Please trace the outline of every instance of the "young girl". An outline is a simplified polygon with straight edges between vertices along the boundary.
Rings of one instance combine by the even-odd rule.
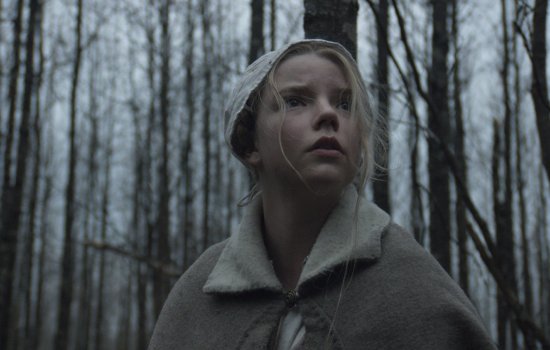
[[[383,211],[362,197],[368,175],[374,164],[375,122],[364,85],[354,59],[340,44],[321,40],[303,40],[266,54],[249,66],[230,98],[226,114],[226,139],[234,155],[252,171],[257,183],[251,194],[239,229],[228,239],[208,249],[180,279],[170,294],[156,325],[149,349],[495,349],[471,303],[438,263]]]

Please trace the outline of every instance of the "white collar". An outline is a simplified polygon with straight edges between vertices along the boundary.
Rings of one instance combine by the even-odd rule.
[[[297,289],[305,282],[348,260],[373,260],[379,257],[381,253],[381,235],[383,230],[390,222],[389,215],[372,203],[368,202],[362,197],[359,202],[356,242],[351,242],[352,231],[354,226],[355,207],[358,196],[355,187],[350,186],[344,193],[339,203],[331,213],[323,226],[304,266],[299,280]],[[229,238],[215,266],[209,276],[203,288],[204,293],[235,293],[260,289],[271,290],[277,292],[283,291],[283,287],[275,274],[266,250],[261,231],[261,197],[257,196],[246,209],[238,231]]]

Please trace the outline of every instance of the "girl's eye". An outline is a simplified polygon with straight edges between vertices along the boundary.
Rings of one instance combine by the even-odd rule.
[[[293,108],[298,107],[304,105],[304,104],[303,100],[297,97],[291,96],[289,97],[284,98],[286,108]]]
[[[341,101],[337,107],[343,110],[348,111],[350,110],[350,103],[347,99],[342,101]]]

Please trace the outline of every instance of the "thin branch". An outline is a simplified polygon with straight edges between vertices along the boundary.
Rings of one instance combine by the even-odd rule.
[[[541,96],[541,100],[544,106],[550,111],[550,102],[547,97],[542,92],[541,84],[538,72],[536,72],[536,67],[534,63],[534,59],[531,47],[530,47],[528,38],[522,29],[516,21],[514,21],[514,26],[517,32],[520,36],[522,40],[523,45],[535,71],[534,78],[535,76],[535,81],[537,88],[537,93]]]
[[[167,264],[158,260],[149,258],[145,255],[142,255],[107,243],[103,241],[86,241],[82,243],[85,246],[93,248],[99,250],[107,251],[122,256],[144,263],[167,276],[172,277],[180,277],[183,272],[181,268],[175,265],[171,264]]]

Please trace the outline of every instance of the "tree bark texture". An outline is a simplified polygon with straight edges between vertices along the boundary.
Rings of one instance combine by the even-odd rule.
[[[15,323],[11,319],[12,293],[19,227],[22,208],[24,186],[27,175],[27,157],[30,146],[30,118],[34,80],[34,48],[36,21],[38,17],[39,7],[38,0],[30,0],[29,5],[26,46],[25,47],[26,53],[24,83],[20,122],[18,133],[17,158],[15,176],[15,183],[11,186],[10,169],[11,165],[8,160],[12,155],[7,153],[4,182],[2,196],[2,218],[0,236],[0,282],[2,290],[0,306],[1,313],[0,326],[0,349],[9,345],[8,338],[17,336],[14,330]],[[14,35],[20,36],[20,21],[14,29]],[[14,91],[13,97],[10,90],[10,103],[14,103],[18,92]],[[8,145],[13,141],[9,140],[5,150],[8,152]],[[10,105],[10,123],[12,117]],[[21,20],[19,12],[17,18]],[[19,46],[16,51],[19,52]]]
[[[264,25],[264,0],[251,0],[251,24],[249,56],[249,64],[253,62],[265,52],[264,33],[263,29]]]
[[[447,10],[448,6],[448,0],[432,0],[432,19],[433,23],[431,68],[428,73],[428,92],[434,108],[429,111],[428,123],[430,131],[443,143],[448,143],[450,134],[448,99],[448,70],[447,57],[449,50],[449,43],[447,30],[448,16]],[[450,272],[451,263],[450,240],[450,209],[449,172],[445,154],[436,140],[431,136],[428,141],[429,161],[428,167],[429,175],[430,201],[430,248],[432,253],[446,271]]]
[[[522,136],[522,130],[521,105],[523,101],[521,82],[520,64],[518,56],[518,35],[516,31],[513,36],[512,45],[512,62],[514,78],[513,90],[515,103],[513,107],[513,121],[515,125],[515,156],[516,192],[518,196],[519,224],[521,240],[523,287],[524,303],[526,312],[529,317],[533,317],[533,291],[530,262],[531,258],[530,241],[528,237],[527,226],[527,210],[525,198],[525,190],[524,169],[522,162],[524,151],[524,140]],[[524,346],[526,350],[536,349],[536,341],[531,332],[524,334]],[[518,23],[518,16],[519,0],[514,0],[514,12],[516,15],[515,22]]]
[[[454,134],[454,149],[458,165],[459,176],[467,183],[467,168],[464,146],[464,139],[465,139],[461,96],[462,94],[462,84],[460,76],[461,61],[460,56],[460,49],[458,44],[459,34],[458,19],[459,7],[458,0],[452,0],[452,34],[454,62],[452,75],[453,77],[453,95],[455,131]],[[456,200],[455,215],[458,245],[458,257],[459,283],[466,294],[469,294],[469,273],[466,224],[466,208],[459,187],[456,186],[457,197]]]
[[[194,93],[195,87],[193,70],[194,64],[194,49],[195,43],[194,39],[195,25],[193,18],[193,9],[190,0],[187,10],[187,45],[185,59],[186,72],[185,89],[185,98],[188,118],[187,123],[187,132],[183,150],[182,151],[182,164],[185,186],[184,190],[185,192],[183,220],[184,224],[183,265],[184,271],[188,268],[191,262],[190,239],[192,237],[193,227],[192,213],[193,195],[192,179],[193,171],[190,161],[193,148],[193,136],[195,113]]]
[[[512,194],[511,143],[512,115],[510,85],[510,69],[511,65],[509,28],[507,12],[507,0],[501,0],[501,21],[503,37],[503,56],[502,66],[500,71],[503,95],[504,114],[503,127],[503,144],[499,149],[495,149],[495,157],[499,157],[503,160],[497,168],[492,170],[497,172],[494,177],[498,176],[504,179],[504,184],[499,179],[495,187],[495,209],[497,256],[497,260],[501,267],[509,288],[513,289],[517,294],[517,287],[515,274],[516,268],[514,249],[513,215],[512,206],[513,201]],[[508,337],[514,350],[517,346],[516,326],[509,308],[504,297],[497,294],[497,311],[498,315],[499,345],[505,349]],[[498,133],[499,129],[494,131]]]
[[[387,167],[390,150],[389,122],[390,105],[389,102],[389,90],[388,51],[387,45],[388,39],[388,12],[389,7],[388,0],[379,0],[378,5],[378,11],[380,20],[377,23],[377,64],[376,68],[377,78],[377,94],[378,122],[384,136],[382,148],[375,153],[375,163],[381,166],[381,171],[376,172],[373,183],[373,194],[374,202],[382,209],[391,214],[390,201],[390,185]]]
[[[105,321],[104,317],[105,307],[105,277],[106,261],[105,252],[102,250],[99,257],[99,271],[97,293],[98,299],[95,324],[95,338],[94,342],[95,346],[95,350],[100,350],[105,348],[104,339],[104,329]],[[103,187],[102,191],[101,214],[101,219],[100,238],[101,242],[105,242],[107,238],[107,227],[109,218],[109,214],[111,167],[111,155],[112,151],[111,146],[112,135],[109,136],[109,143],[106,149],[105,161],[106,161]],[[112,126],[109,131],[112,134]]]
[[[357,54],[357,16],[359,4],[357,0],[342,0],[338,1],[330,0],[304,0],[304,30],[306,38],[318,38],[338,42],[344,46],[355,58]]]
[[[169,148],[170,140],[169,136],[170,120],[170,101],[168,93],[170,85],[170,23],[169,21],[171,0],[164,0],[160,6],[159,11],[159,16],[161,23],[161,74],[159,94],[160,94],[160,108],[162,143],[162,152],[159,177],[159,190],[160,196],[158,205],[156,258],[163,263],[170,264],[170,248],[169,244],[170,230],[170,185],[169,162],[170,157]],[[171,285],[169,278],[156,269],[155,274],[155,283],[154,287],[155,295],[155,314],[158,315],[170,290]]]
[[[15,114],[19,76],[22,17],[24,0],[19,0],[17,4],[17,10],[13,28],[13,64],[10,71],[10,78],[8,96],[9,106],[5,145],[4,160],[4,169],[2,187],[2,194],[0,208],[2,211],[0,225],[0,348],[4,349],[7,348],[11,324],[11,305],[13,282],[13,270],[15,265],[17,241],[17,234],[20,211],[17,207],[16,202],[19,197],[14,192],[14,188],[11,182],[11,173],[12,147],[15,130]]]
[[[203,235],[202,250],[204,251],[209,245],[209,239],[210,229],[209,225],[210,201],[210,163],[211,159],[210,134],[210,106],[209,101],[212,91],[212,75],[210,63],[207,55],[203,55],[203,64],[205,68],[203,77],[204,81],[203,102],[203,113],[204,117],[202,135],[203,139],[204,157],[204,177],[203,218],[202,222],[203,228]],[[209,9],[210,1],[204,0],[201,4],[201,11],[203,38],[202,42],[203,44],[202,48],[204,53],[208,52],[212,47],[212,39],[210,30],[211,22],[211,17]]]
[[[58,309],[58,318],[54,349],[65,350],[69,348],[70,319],[71,315],[73,294],[74,252],[73,241],[75,213],[75,201],[77,150],[76,139],[76,124],[77,102],[77,95],[81,62],[81,56],[82,46],[81,41],[82,19],[82,0],[77,0],[77,9],[75,35],[75,55],[73,63],[73,68],[70,98],[69,135],[69,146],[68,177],[65,195],[65,210],[64,233],[62,264],[61,268],[62,272],[61,278]]]
[[[531,39],[532,53],[532,62],[533,66],[532,73],[532,82],[531,91],[535,109],[537,126],[541,148],[542,158],[542,162],[546,171],[547,178],[550,182],[550,136],[550,104],[548,98],[548,86],[546,72],[546,59],[547,55],[546,42],[546,28],[548,0],[536,0],[533,15],[533,26]]]
[[[42,23],[42,7],[39,1],[36,15],[34,33],[39,38],[39,67],[35,77],[36,81],[33,85],[34,106],[33,129],[34,143],[33,168],[31,184],[29,207],[28,211],[29,215],[29,220],[27,242],[26,242],[24,267],[26,271],[25,276],[26,280],[23,292],[25,296],[24,334],[23,339],[24,342],[23,349],[33,349],[33,340],[36,335],[34,330],[32,316],[32,291],[33,271],[35,264],[36,225],[39,191],[39,181],[42,175],[41,168],[42,161],[41,156],[42,139],[41,136],[41,115],[40,90],[44,66]]]
[[[277,13],[276,0],[270,0],[270,46],[271,50],[275,50],[276,46],[276,21],[277,17],[276,15]]]

